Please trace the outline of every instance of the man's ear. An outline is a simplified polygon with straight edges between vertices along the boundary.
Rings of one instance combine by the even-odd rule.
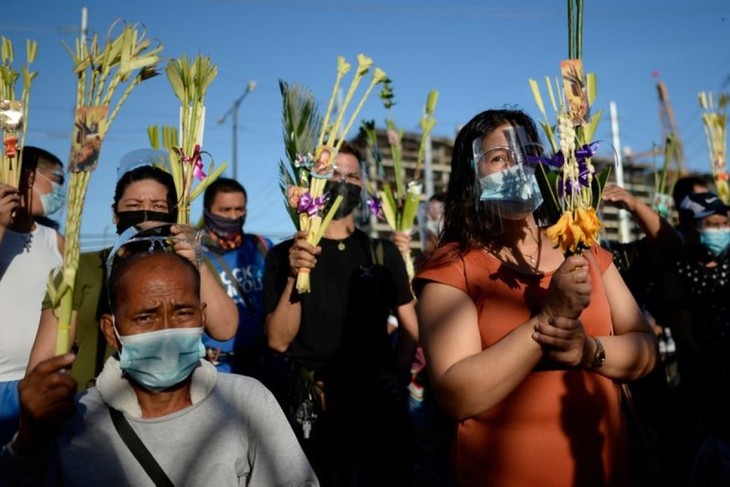
[[[118,340],[118,339],[114,330],[114,320],[113,315],[106,313],[100,317],[100,327],[103,334],[108,344],[112,347],[118,351],[121,345]]]
[[[112,219],[112,223],[115,225],[117,225],[119,221],[119,219],[117,213],[115,209],[115,205],[113,203],[111,206],[113,218]]]

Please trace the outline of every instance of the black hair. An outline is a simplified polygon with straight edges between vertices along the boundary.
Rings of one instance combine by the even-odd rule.
[[[347,142],[343,142],[339,149],[338,154],[349,154],[353,156],[357,159],[359,167],[362,169],[363,167],[363,161],[361,153],[354,145]]]
[[[430,202],[434,201],[444,203],[446,200],[446,192],[437,192],[432,195],[428,200]]]
[[[204,208],[209,211],[213,204],[218,193],[242,193],[247,201],[248,199],[247,192],[243,186],[236,180],[228,178],[218,178],[207,187],[204,193],[203,204]]]
[[[707,187],[708,185],[704,179],[698,176],[686,176],[678,179],[675,183],[672,190],[672,196],[675,210],[677,211],[678,221],[678,228],[685,233],[691,233],[695,226],[694,215],[691,211],[681,209],[680,205],[687,196],[695,192],[695,186],[700,186]]]
[[[116,310],[120,283],[126,274],[130,273],[137,265],[147,265],[146,260],[153,257],[160,256],[164,256],[185,267],[191,272],[194,279],[194,289],[196,296],[200,296],[200,273],[197,267],[186,258],[172,251],[168,251],[161,249],[155,249],[151,251],[142,251],[134,252],[124,258],[118,259],[112,267],[108,280],[108,291],[109,301],[112,311]]]
[[[672,195],[674,202],[675,208],[678,208],[686,196],[695,192],[694,190],[695,186],[700,186],[707,187],[708,185],[704,179],[698,176],[686,176],[678,179],[675,183],[672,190]]]
[[[177,194],[173,178],[169,173],[159,168],[152,166],[141,166],[124,173],[118,181],[115,188],[114,199],[112,207],[115,213],[117,211],[117,207],[127,188],[133,183],[148,180],[154,180],[167,188],[167,200],[169,211],[173,220],[177,220]]]
[[[43,167],[54,166],[64,166],[60,158],[48,151],[34,146],[25,145],[22,150],[22,159],[21,166],[23,171],[33,171],[37,169],[39,165]]]
[[[535,123],[524,111],[513,109],[491,109],[482,112],[473,117],[459,132],[454,143],[451,165],[451,172],[446,194],[444,213],[444,227],[440,244],[442,245],[453,242],[458,244],[459,252],[465,252],[472,247],[487,246],[498,230],[495,225],[484,219],[485,215],[480,214],[478,203],[479,186],[473,159],[473,141],[490,133],[505,124],[523,127],[530,142],[539,144],[539,137]]]

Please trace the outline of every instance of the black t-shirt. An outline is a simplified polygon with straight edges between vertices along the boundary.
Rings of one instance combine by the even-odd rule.
[[[707,259],[706,250],[690,247],[686,255],[673,265],[667,277],[667,301],[674,304],[677,308],[688,311],[691,318],[691,332],[704,366],[703,372],[710,380],[727,388],[730,384],[730,356],[727,352],[730,348],[730,251],[726,251],[717,258],[717,266],[708,267],[699,262]]]
[[[353,367],[369,369],[387,367],[392,360],[392,349],[387,333],[387,320],[391,310],[413,300],[405,265],[397,248],[392,242],[382,240],[383,265],[378,265],[374,243],[361,230],[357,230],[344,241],[324,239],[319,242],[323,252],[317,257],[317,264],[311,272],[311,292],[302,294],[295,292],[291,299],[301,300],[302,316],[299,331],[289,348],[290,356],[302,365],[326,376],[341,368],[354,372]],[[264,290],[264,305],[266,315],[276,308],[290,272],[288,254],[293,241],[288,240],[273,247],[267,256]]]

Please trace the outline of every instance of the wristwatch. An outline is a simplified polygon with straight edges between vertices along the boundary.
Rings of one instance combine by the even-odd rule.
[[[601,341],[596,337],[591,337],[595,344],[595,350],[593,360],[588,369],[594,369],[599,368],[605,364],[606,356],[605,350],[603,345]]]

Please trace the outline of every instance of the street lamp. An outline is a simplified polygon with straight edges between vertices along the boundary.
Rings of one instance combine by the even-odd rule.
[[[256,81],[252,80],[248,82],[245,90],[241,96],[234,101],[230,109],[218,120],[218,124],[224,124],[229,114],[232,115],[232,136],[233,157],[232,161],[233,173],[233,179],[237,181],[237,142],[238,120],[238,111],[240,105],[247,95],[255,90],[256,86]]]

